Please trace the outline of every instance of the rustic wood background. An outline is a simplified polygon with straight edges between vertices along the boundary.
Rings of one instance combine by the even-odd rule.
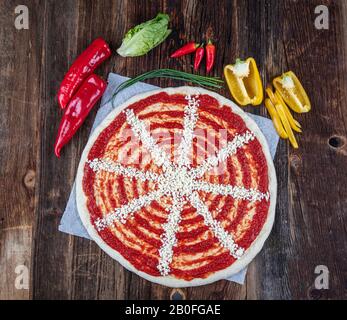
[[[93,110],[86,122],[63,152],[60,160],[53,155],[53,145],[62,113],[55,99],[55,94],[64,74],[76,56],[96,37],[103,36],[114,50],[118,47],[125,32],[131,27],[153,17],[160,11],[168,13],[171,17],[172,36],[159,47],[140,58],[122,58],[116,54],[96,72],[105,78],[110,71],[131,76],[163,66],[192,72],[192,58],[169,59],[168,54],[185,42],[212,36],[217,45],[217,58],[214,74],[220,77],[224,65],[233,62],[236,58],[252,56],[256,59],[265,85],[284,71],[293,70],[301,79],[311,98],[313,107],[310,113],[296,116],[304,128],[303,134],[298,135],[299,149],[294,151],[284,140],[280,142],[275,159],[278,181],[278,203],[274,228],[262,251],[249,266],[245,285],[222,281],[206,286],[181,290],[187,299],[335,299],[347,298],[347,241],[346,237],[347,189],[347,1],[308,0],[258,1],[227,0],[223,1],[164,1],[127,0],[121,1],[19,1],[30,9],[29,30],[16,30],[14,26],[16,1],[0,1],[0,171],[0,299],[169,299],[172,289],[150,283],[127,271],[103,252],[92,241],[60,233],[57,229],[73,183],[79,159],[89,134],[97,109]],[[316,265],[326,265],[330,272],[330,290],[314,290],[315,270]],[[315,7],[321,4],[329,6],[329,30],[318,30],[314,27]],[[14,285],[16,265],[26,265],[30,271],[29,290],[17,290]],[[174,81],[154,79],[151,83],[163,86],[180,85]],[[265,107],[247,108],[250,112],[267,116]],[[220,91],[229,98],[228,89]]]

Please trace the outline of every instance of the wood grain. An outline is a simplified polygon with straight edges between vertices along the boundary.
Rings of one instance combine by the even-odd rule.
[[[62,159],[56,159],[53,154],[54,140],[62,113],[55,100],[55,94],[64,74],[76,56],[96,37],[103,36],[114,50],[118,47],[125,32],[133,26],[151,18],[161,11],[170,14],[173,32],[164,43],[143,57],[123,58],[116,54],[96,72],[105,79],[110,71],[131,76],[156,68],[165,67],[192,72],[192,56],[168,60],[168,53],[187,41],[213,38],[217,44],[217,59],[213,74],[221,76],[224,64],[231,63],[238,57],[253,56],[256,60],[265,85],[284,71],[293,70],[301,79],[311,98],[313,107],[311,113],[295,116],[304,128],[304,133],[297,136],[300,148],[294,151],[285,141],[280,141],[275,160],[278,182],[278,201],[274,228],[262,251],[250,265],[245,285],[224,281],[197,288],[182,289],[183,297],[191,299],[346,299],[346,267],[347,239],[346,235],[347,181],[346,169],[347,157],[347,50],[347,1],[309,0],[219,0],[217,5],[214,0],[154,1],[128,0],[111,1],[27,0],[22,3],[28,6],[30,15],[29,30],[15,30],[14,24],[16,1],[0,1],[0,81],[1,93],[0,144],[1,186],[0,201],[0,270],[7,270],[0,275],[0,299],[169,299],[173,289],[152,284],[127,271],[103,252],[91,241],[58,232],[58,226],[74,180],[80,156],[89,134],[97,109],[93,110],[83,126],[62,153]],[[24,263],[31,272],[29,291],[16,290],[14,286],[15,266]],[[314,267],[321,264],[326,265],[330,272],[330,290],[315,290],[313,285],[315,277]],[[329,6],[329,30],[317,30],[314,26],[314,7],[323,4]],[[150,83],[165,87],[182,83],[165,79],[152,79]],[[265,107],[247,107],[246,111],[266,116]],[[226,87],[219,92],[229,98]]]
[[[40,101],[39,86],[41,55],[41,39],[40,16],[31,16],[31,30],[16,30],[14,26],[15,12],[15,7],[11,1],[0,1],[0,19],[1,23],[0,34],[1,47],[0,52],[0,86],[1,90],[0,97],[1,110],[0,125],[0,162],[1,166],[0,185],[0,262],[1,277],[0,286],[1,297],[6,297],[14,299],[21,298],[27,298],[32,294],[32,290],[16,290],[14,280],[16,276],[15,269],[17,265],[26,265],[31,271],[32,245],[31,230],[34,224],[34,214],[37,203],[37,177],[38,173],[40,141],[39,109]]]

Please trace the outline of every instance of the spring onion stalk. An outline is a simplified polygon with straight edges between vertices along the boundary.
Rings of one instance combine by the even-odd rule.
[[[121,91],[125,89],[138,82],[154,78],[166,78],[188,82],[193,83],[205,88],[211,88],[218,89],[222,88],[224,81],[219,78],[215,77],[203,76],[197,75],[171,69],[157,69],[142,74],[134,78],[127,80],[118,86],[115,92],[112,97],[107,103],[112,100],[112,105],[116,95]]]

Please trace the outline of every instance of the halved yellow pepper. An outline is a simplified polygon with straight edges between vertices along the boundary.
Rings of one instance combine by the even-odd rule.
[[[275,108],[281,120],[285,130],[292,145],[295,149],[298,148],[298,145],[295,137],[288,120],[285,113],[284,108],[282,105],[283,104],[277,104],[276,103]]]
[[[244,106],[250,104],[254,105],[258,105],[262,102],[263,98],[263,88],[262,83],[258,69],[255,61],[253,58],[249,58],[244,61],[237,59],[235,64],[231,65],[232,64],[224,66],[224,74],[231,94],[238,104]]]
[[[294,111],[298,113],[302,113],[310,111],[311,107],[310,101],[302,85],[296,76],[291,70],[274,79],[273,82],[274,87],[276,88],[288,106]]]
[[[281,138],[286,139],[289,137],[284,129],[279,116],[272,102],[269,98],[266,98],[265,101],[265,105],[268,111],[273,122],[275,128],[278,134]]]
[[[277,99],[278,103],[282,105],[286,116],[292,129],[300,133],[302,132],[300,123],[294,119],[290,111],[285,103],[282,98],[278,91],[276,91],[275,94],[274,94]]]

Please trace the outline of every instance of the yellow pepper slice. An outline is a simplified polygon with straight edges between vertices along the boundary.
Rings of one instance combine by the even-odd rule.
[[[237,59],[235,64],[229,64],[224,67],[224,74],[231,94],[235,100],[238,104],[244,106],[250,104],[254,105],[258,105],[262,102],[263,98],[263,88],[262,83],[258,69],[255,61],[253,58],[249,58],[244,61]]]
[[[283,107],[287,118],[290,124],[291,128],[297,132],[302,132],[300,123],[294,119],[291,113],[281,96],[277,90],[276,91],[275,93],[273,92],[271,84],[270,86],[269,84],[265,90],[273,105],[280,104],[282,104]]]
[[[281,104],[276,104],[275,107],[276,111],[277,111],[280,118],[288,136],[289,140],[294,148],[297,149],[298,147],[298,145],[295,137],[288,120],[285,113],[284,108]]]
[[[268,111],[273,122],[275,128],[278,134],[281,138],[286,139],[289,137],[284,129],[279,116],[273,104],[269,98],[266,98],[265,101],[265,105]]]
[[[274,94],[277,99],[278,103],[282,105],[286,116],[290,124],[291,128],[297,132],[301,133],[302,132],[300,123],[294,119],[291,113],[281,96],[277,90],[276,90],[275,94]]]
[[[296,76],[291,70],[274,79],[273,82],[274,87],[276,88],[288,106],[294,111],[298,113],[302,113],[310,111],[311,107],[310,101],[302,85]]]
[[[278,102],[277,98],[276,98],[271,85],[268,85],[265,90],[273,105],[276,105]]]

